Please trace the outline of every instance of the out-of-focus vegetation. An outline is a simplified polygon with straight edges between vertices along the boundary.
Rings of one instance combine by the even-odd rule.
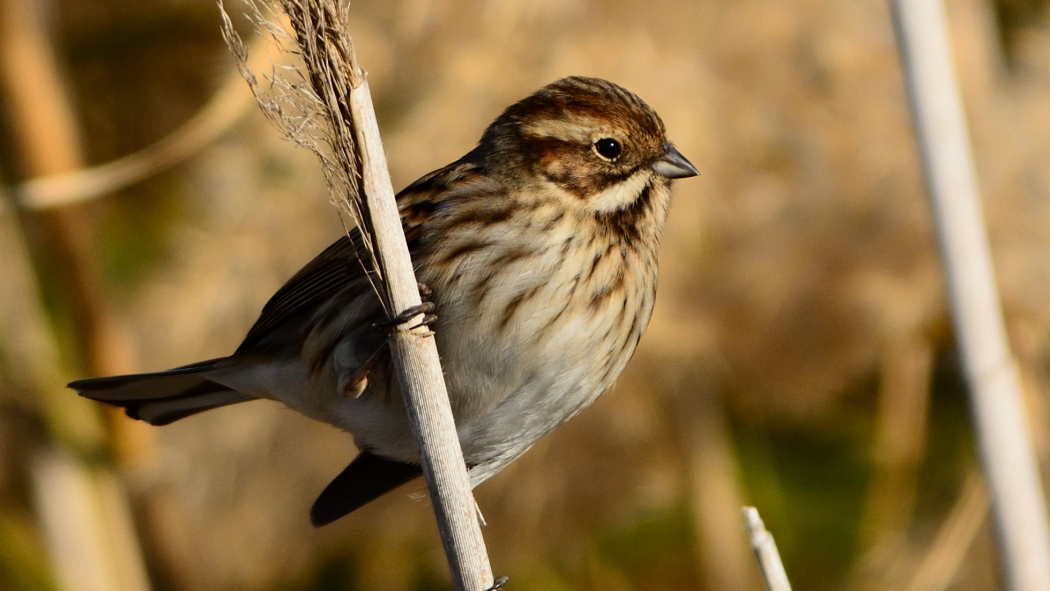
[[[987,589],[999,587],[993,540],[970,475],[975,467],[968,420],[887,8],[877,0],[740,0],[717,2],[554,0],[360,0],[353,5],[354,36],[371,81],[396,187],[464,154],[503,107],[553,79],[573,73],[606,77],[634,90],[661,113],[676,144],[702,171],[701,178],[679,183],[663,245],[660,299],[649,331],[619,387],[477,491],[495,569],[517,590],[760,589],[741,526],[740,504],[758,505],[798,589],[915,589]],[[0,298],[34,281],[57,338],[57,356],[46,376],[23,359],[31,344],[13,336],[28,308],[3,300],[0,341],[0,589],[29,590],[52,584],[33,464],[56,437],[53,403],[75,405],[62,382],[102,367],[154,370],[230,353],[274,290],[342,230],[312,156],[281,141],[258,112],[250,109],[231,133],[178,167],[74,210],[67,223],[25,212],[17,217],[33,267],[7,246],[0,258]],[[65,441],[86,465],[112,467],[126,486],[153,586],[165,590],[424,590],[449,588],[428,503],[402,490],[320,531],[308,526],[308,505],[354,454],[350,436],[264,401],[209,412],[162,429],[140,429],[115,414],[107,415],[110,450]],[[1040,0],[948,0],[948,8],[1009,331],[1023,373],[1038,450],[1047,459],[1047,399],[1050,376],[1050,16]],[[193,117],[233,67],[219,35],[219,14],[210,0],[40,0],[86,163],[102,163],[149,145]],[[11,184],[36,174],[20,133],[8,78],[0,103],[0,173]],[[86,307],[55,240],[72,227],[95,301]]]

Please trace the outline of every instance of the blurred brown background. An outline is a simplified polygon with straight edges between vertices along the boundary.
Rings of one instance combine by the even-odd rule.
[[[353,34],[370,77],[396,188],[464,154],[502,108],[558,77],[575,74],[607,77],[635,91],[661,113],[675,142],[703,174],[679,184],[662,247],[660,297],[650,329],[618,388],[477,491],[494,566],[518,590],[760,589],[741,523],[739,505],[755,504],[774,533],[796,589],[993,589],[1001,587],[983,491],[975,469],[968,417],[886,2],[872,0],[737,0],[690,2],[625,0],[361,0],[352,4]],[[306,512],[317,494],[354,454],[350,436],[263,401],[219,410],[155,430],[78,400],[62,383],[86,375],[166,368],[232,352],[272,292],[342,230],[313,156],[282,141],[249,100],[237,99],[205,126],[219,136],[178,164],[79,206],[0,213],[0,589],[70,589],[94,576],[126,581],[115,588],[172,590],[423,590],[451,588],[428,502],[404,489],[320,531],[311,529]],[[0,0],[0,180],[10,204],[30,178],[101,164],[144,148],[185,126],[229,80],[234,67],[220,37],[218,9],[208,0]],[[947,5],[1006,315],[1046,476],[1050,382],[1050,20],[1045,0],[948,0]],[[68,574],[93,563],[91,535],[107,537],[110,556],[144,556],[146,575],[114,558],[118,574]],[[100,514],[94,526],[76,516]]]

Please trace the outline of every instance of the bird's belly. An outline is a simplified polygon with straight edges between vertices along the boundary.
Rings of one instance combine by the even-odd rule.
[[[471,464],[482,464],[498,459],[509,461],[522,453],[542,436],[566,420],[592,401],[600,393],[593,369],[595,362],[593,355],[568,355],[569,347],[560,355],[523,347],[517,351],[495,351],[493,347],[480,347],[462,359],[455,353],[445,358],[446,379],[465,456]]]
[[[628,281],[623,289],[596,303],[592,286],[578,285],[568,270],[557,269],[543,276],[532,270],[508,268],[503,275],[508,279],[482,299],[454,285],[436,296],[438,319],[434,327],[449,396],[465,458],[473,467],[472,480],[477,484],[526,451],[538,439],[582,410],[613,384],[631,356],[652,310],[652,282],[632,284]],[[335,424],[354,433],[357,442],[382,456],[403,461],[418,461],[418,454],[395,378],[386,367],[381,373],[370,372],[368,390],[358,398],[336,397]],[[468,276],[465,284],[478,283]],[[431,285],[441,283],[425,277]]]
[[[448,393],[465,459],[470,466],[485,465],[493,468],[486,478],[523,453],[542,436],[588,405],[606,387],[595,378],[595,354],[579,354],[595,348],[586,346],[588,340],[583,332],[540,349],[527,343],[495,342],[483,331],[443,330],[438,326],[437,337]],[[290,404],[302,412],[352,432],[358,444],[384,457],[407,462],[418,462],[418,453],[395,378],[384,369],[381,374],[370,373],[368,390],[358,398],[326,394],[332,409],[304,409],[302,396]],[[315,401],[322,396],[309,396]],[[473,478],[475,484],[484,479]]]
[[[460,321],[437,333],[449,392],[465,456],[470,464],[489,467],[474,475],[475,484],[491,475],[523,453],[541,437],[579,412],[610,387],[632,354],[638,339],[624,334],[620,326],[644,326],[628,317],[611,319],[603,314],[565,312],[554,297],[547,299],[538,296],[533,306],[522,305],[511,320],[504,323],[502,317],[485,318],[476,316],[473,322]],[[622,303],[612,302],[619,310]]]

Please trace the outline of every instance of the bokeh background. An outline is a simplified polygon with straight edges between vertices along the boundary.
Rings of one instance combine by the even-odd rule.
[[[740,505],[756,504],[775,536],[796,589],[1001,589],[986,499],[976,468],[968,415],[888,10],[882,0],[499,0],[361,0],[352,4],[353,34],[370,79],[396,188],[466,153],[500,109],[560,76],[579,74],[606,77],[634,90],[662,114],[672,139],[703,175],[678,183],[661,250],[661,286],[654,318],[634,360],[615,389],[477,491],[494,568],[517,590],[761,589],[740,519]],[[7,186],[0,227],[0,589],[335,590],[421,591],[451,587],[423,487],[407,487],[319,531],[308,525],[309,504],[354,454],[350,436],[264,401],[217,410],[162,428],[150,428],[81,400],[61,385],[78,376],[161,369],[232,352],[272,291],[342,231],[313,156],[281,140],[251,101],[220,36],[219,11],[210,0],[0,0],[0,185]],[[1050,393],[1050,20],[1046,0],[946,1],[1010,338],[1022,372],[1034,437],[1048,475],[1047,397]],[[154,145],[174,132],[186,159],[85,203],[48,210],[11,207],[30,179],[102,164]],[[241,3],[228,2],[238,27],[249,35]]]

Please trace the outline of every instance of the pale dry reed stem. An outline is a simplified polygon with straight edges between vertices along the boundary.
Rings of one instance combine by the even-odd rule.
[[[347,26],[349,2],[338,0],[282,0],[279,5],[289,23],[283,27],[270,8],[267,14],[256,4],[253,21],[283,48],[302,60],[299,65],[272,72],[265,89],[253,72],[242,66],[243,73],[264,112],[286,138],[314,152],[320,160],[333,200],[364,236],[358,255],[389,317],[422,304],[407,247],[364,72],[358,64]],[[420,457],[456,589],[463,591],[482,591],[493,586],[493,578],[448,397],[434,339],[426,327],[404,328],[419,323],[419,314],[395,331],[390,345],[413,431],[420,448]],[[245,48],[224,11],[224,36],[240,63],[245,63]]]
[[[772,534],[767,531],[757,509],[753,507],[744,507],[743,512],[745,524],[764,582],[768,591],[791,591],[791,586],[774,540]]]
[[[89,467],[69,450],[97,453],[103,444],[95,438],[74,439],[75,436],[101,432],[97,411],[62,393],[55,366],[29,368],[37,381],[35,393],[44,401],[45,416],[57,441],[30,459],[29,469],[38,486],[33,487],[34,501],[42,523],[56,577],[64,589],[142,591],[150,588],[137,537],[131,527],[108,527],[97,507],[109,508],[108,516],[129,515],[128,501],[118,485],[99,487],[100,480],[114,481],[106,468]],[[29,173],[38,176],[63,173],[83,166],[77,119],[66,89],[66,82],[46,32],[39,6],[27,0],[5,0],[0,3],[0,82],[4,87],[11,123]],[[51,254],[62,267],[62,292],[73,310],[74,331],[80,348],[78,353],[94,373],[117,373],[128,370],[129,349],[116,319],[107,313],[101,295],[103,285],[85,219],[74,209],[63,209],[38,215],[32,220],[45,236]],[[44,314],[39,314],[40,326],[33,327],[45,342],[37,341],[38,348],[56,350],[54,336]],[[39,279],[29,276],[20,283],[26,288],[21,295],[28,301],[31,292],[38,292]],[[119,450],[127,447],[120,430],[112,430],[110,442]],[[52,478],[75,485],[63,490],[53,489]],[[62,430],[71,424],[84,427],[74,430]],[[6,216],[13,228],[17,224],[13,216]],[[35,363],[56,361],[46,356]],[[4,252],[5,258],[21,254]]]
[[[980,455],[991,495],[1008,588],[1014,591],[1050,591],[1050,538],[1045,501],[1021,393],[1019,374],[1007,339],[989,245],[982,214],[975,169],[952,53],[944,8],[940,0],[896,0],[892,2],[894,25],[902,60],[908,94],[939,243],[958,346],[969,387],[970,403]]]

